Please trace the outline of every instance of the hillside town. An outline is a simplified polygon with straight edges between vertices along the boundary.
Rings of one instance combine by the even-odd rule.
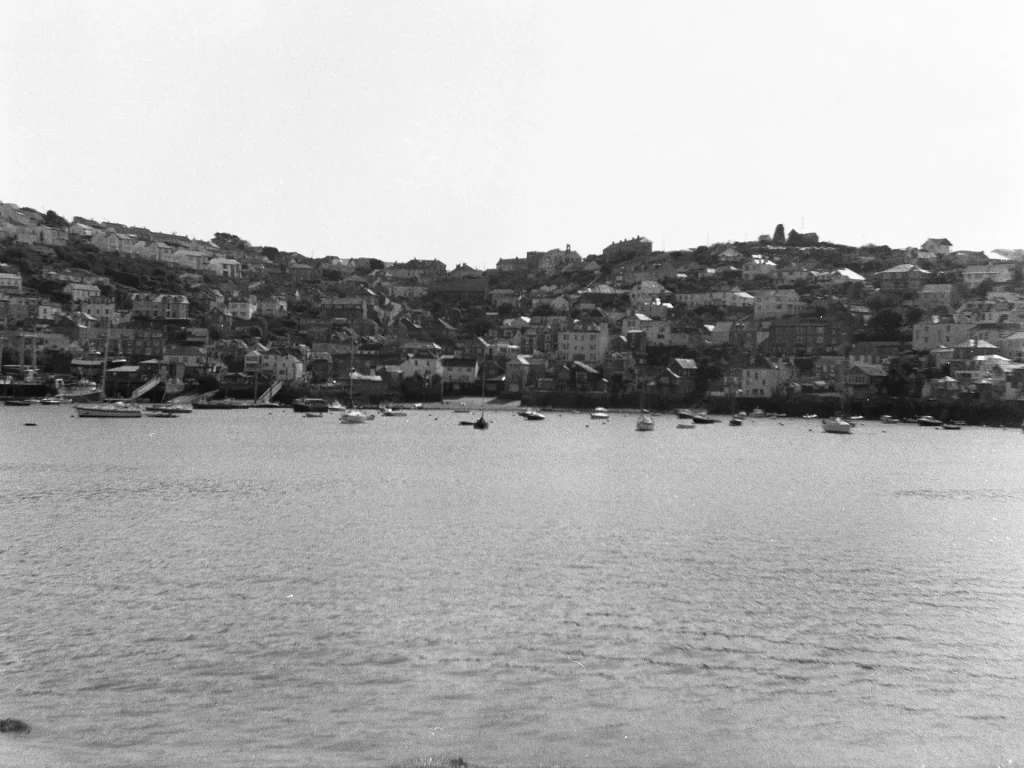
[[[307,394],[345,393],[362,402],[434,401],[481,395],[557,407],[608,405],[671,408],[731,399],[776,410],[817,399],[869,413],[960,408],[1018,410],[1024,401],[1024,250],[964,251],[937,232],[910,247],[839,245],[779,225],[755,241],[710,244],[683,250],[659,251],[642,235],[608,244],[599,254],[580,255],[569,245],[496,259],[493,268],[449,267],[437,260],[340,255],[315,259],[218,232],[210,241],[123,225],[0,203],[0,336],[3,370],[0,397],[22,384],[61,384],[95,377],[103,364],[108,395],[123,396],[148,383],[150,398],[197,391],[253,397],[277,382],[274,396],[284,401]]]

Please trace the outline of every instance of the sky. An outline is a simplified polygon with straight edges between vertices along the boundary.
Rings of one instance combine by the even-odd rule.
[[[919,245],[930,237],[947,237],[956,248],[1024,248],[1024,4],[1013,0],[950,0],[607,2],[600,0],[265,2],[58,2],[5,3],[0,22],[0,201],[208,239],[217,231],[312,257],[422,258],[483,268],[530,251],[569,247],[586,257],[615,241],[643,235],[658,249],[671,250],[769,235],[778,223],[843,244]]]

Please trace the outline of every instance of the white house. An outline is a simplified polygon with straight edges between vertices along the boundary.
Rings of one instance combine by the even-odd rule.
[[[559,332],[557,344],[557,355],[559,359],[592,363],[601,363],[604,359],[608,349],[609,340],[608,325],[600,324],[576,325],[569,329]]]
[[[772,278],[776,276],[777,272],[777,264],[760,254],[756,254],[742,264],[742,276],[745,281],[761,278]]]
[[[207,262],[206,269],[221,278],[236,279],[241,277],[241,264],[236,259],[216,257],[211,259]]]
[[[631,304],[641,304],[651,302],[655,298],[665,293],[665,288],[659,282],[648,280],[644,280],[639,283],[630,289]]]
[[[260,357],[260,374],[268,375],[279,381],[295,381],[302,378],[305,371],[303,362],[293,355],[270,351]]]
[[[287,315],[288,311],[288,303],[286,298],[282,297],[272,297],[259,300],[258,305],[258,314],[276,317],[283,317]]]
[[[962,278],[964,283],[970,288],[976,288],[983,282],[987,280],[997,284],[1009,282],[1012,278],[1012,266],[1006,263],[994,263],[990,264],[968,266],[963,269]]]
[[[80,283],[70,283],[64,287],[64,293],[70,296],[73,302],[79,302],[96,300],[102,295],[99,286]]]
[[[792,289],[779,289],[775,290],[758,290],[752,291],[754,299],[753,309],[754,319],[781,317],[799,314],[805,304],[796,291]]]
[[[442,380],[444,388],[457,391],[463,387],[477,382],[479,378],[479,361],[473,358],[450,356],[443,356],[441,360],[442,368]]]
[[[443,378],[444,364],[442,359],[436,354],[425,351],[407,353],[399,366],[401,370],[403,379],[412,378],[418,376],[428,380],[437,375]]]
[[[0,293],[13,294],[21,294],[23,291],[23,281],[22,276],[18,273],[0,272]]]
[[[228,302],[226,308],[226,312],[237,319],[246,321],[251,320],[257,309],[257,305],[254,299],[250,297]]]
[[[936,318],[927,318],[913,325],[912,332],[912,348],[916,351],[927,351],[942,346],[953,347],[969,339],[976,324],[968,322],[943,321]]]
[[[769,398],[779,392],[793,375],[793,370],[790,366],[783,364],[774,364],[768,367],[742,368],[740,374],[740,388],[744,397],[755,398]]]

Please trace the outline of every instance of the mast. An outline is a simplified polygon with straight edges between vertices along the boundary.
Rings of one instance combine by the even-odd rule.
[[[354,408],[353,389],[354,359],[354,355],[355,345],[353,340],[350,347],[350,358],[349,381],[349,402],[348,404],[350,408]]]
[[[107,367],[107,359],[109,346],[110,332],[110,322],[108,317],[105,339],[104,351],[101,368],[101,379],[100,384],[101,400],[106,399],[106,393],[105,386]]]

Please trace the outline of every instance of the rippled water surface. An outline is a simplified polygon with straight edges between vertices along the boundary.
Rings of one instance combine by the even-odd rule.
[[[32,735],[0,741],[0,764],[94,766],[386,766],[444,756],[489,766],[1003,766],[1024,759],[1024,439],[1020,430],[966,428],[956,433],[902,425],[861,424],[851,436],[824,435],[814,422],[762,420],[677,431],[675,419],[660,416],[654,433],[636,433],[628,415],[603,424],[578,414],[554,414],[535,424],[498,412],[486,433],[458,426],[453,413],[424,411],[356,426],[279,411],[197,412],[175,420],[78,420],[62,407],[0,408],[0,573],[4,584],[0,632],[0,717],[18,716],[34,725]]]

